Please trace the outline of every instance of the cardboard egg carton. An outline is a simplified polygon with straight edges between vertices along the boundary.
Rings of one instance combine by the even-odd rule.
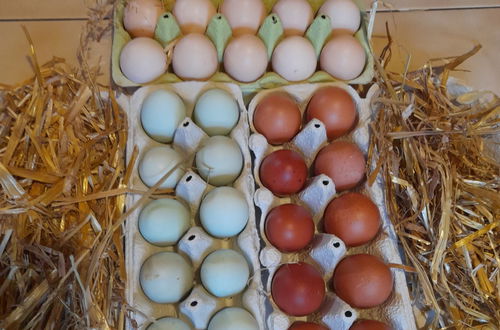
[[[404,273],[399,270],[391,269],[394,280],[394,289],[389,299],[380,307],[364,310],[352,308],[333,293],[331,279],[337,263],[347,254],[368,253],[381,257],[386,263],[402,264],[398,249],[397,236],[386,211],[381,174],[371,187],[366,182],[355,190],[366,193],[378,207],[382,221],[382,227],[378,236],[371,242],[361,247],[349,248],[338,237],[323,232],[321,221],[325,207],[336,195],[335,185],[327,175],[321,175],[310,178],[303,191],[293,196],[280,198],[273,195],[260,181],[259,172],[260,165],[265,156],[277,149],[292,149],[302,154],[309,168],[313,163],[316,155],[322,147],[328,144],[324,124],[316,118],[306,124],[290,143],[282,146],[271,146],[264,136],[256,132],[253,122],[253,115],[256,107],[265,96],[276,91],[283,91],[294,97],[303,115],[308,103],[315,91],[324,86],[337,86],[347,91],[355,101],[358,113],[358,122],[356,127],[347,137],[341,138],[355,142],[366,156],[369,145],[369,124],[374,112],[369,104],[378,91],[376,84],[369,91],[365,99],[361,98],[353,88],[343,83],[337,83],[293,85],[257,93],[249,105],[249,121],[252,134],[249,140],[249,146],[255,156],[253,170],[258,188],[255,193],[254,201],[260,211],[256,220],[261,238],[263,242],[259,258],[262,264],[268,271],[263,273],[263,284],[267,293],[265,317],[267,329],[286,330],[296,320],[306,320],[323,322],[331,329],[347,330],[357,318],[378,319],[392,325],[394,329],[403,330],[416,329],[408,290]],[[270,293],[273,275],[281,264],[300,261],[312,263],[323,274],[327,288],[327,293],[325,301],[319,311],[308,317],[290,317],[282,312],[275,304]],[[312,245],[309,250],[288,254],[283,254],[270,244],[265,235],[265,218],[273,207],[290,202],[297,203],[306,207],[312,212],[316,230]],[[372,168],[376,165],[370,164]]]
[[[267,11],[267,16],[262,23],[257,35],[262,39],[267,49],[269,64],[267,72],[254,82],[244,83],[232,79],[223,69],[223,57],[224,51],[232,35],[232,31],[227,20],[221,13],[217,13],[210,21],[205,34],[213,43],[217,51],[219,64],[219,69],[209,80],[213,82],[227,82],[238,84],[245,94],[268,88],[273,88],[291,83],[271,70],[270,60],[274,49],[284,35],[279,16],[270,12],[277,0],[262,0]],[[117,86],[127,87],[179,82],[183,80],[175,74],[170,66],[166,72],[155,80],[146,84],[136,84],[125,77],[121,71],[119,62],[121,50],[131,38],[123,25],[123,15],[127,0],[120,0],[116,2],[113,19],[114,25],[112,51],[112,77]],[[366,53],[366,62],[363,72],[357,77],[347,82],[351,84],[366,84],[372,81],[374,73],[374,62],[370,42],[376,7],[367,15],[364,2],[360,0],[352,0],[359,6],[361,14],[361,24],[354,36],[359,41]],[[331,26],[330,19],[325,15],[317,15],[318,10],[325,0],[307,0],[311,5],[315,18],[304,35],[312,44],[318,58],[322,49],[331,34]],[[175,3],[173,0],[163,0],[166,12],[158,20],[155,39],[165,46],[181,36],[180,28],[171,12]],[[318,65],[317,71],[305,81],[311,83],[339,81],[327,72],[320,70]],[[212,0],[216,9],[222,4],[223,0]]]
[[[161,85],[140,88],[130,97],[122,95],[117,98],[118,102],[128,114],[129,133],[128,138],[127,161],[131,160],[134,147],[139,147],[139,161],[145,151],[154,146],[162,145],[149,137],[142,128],[140,118],[141,105],[145,97],[152,92],[160,89],[171,90],[177,94],[184,100],[188,117],[183,120],[176,130],[171,146],[187,158],[185,175],[180,180],[175,190],[176,197],[188,204],[191,212],[191,227],[174,247],[158,247],[147,242],[141,235],[138,228],[138,219],[141,209],[134,211],[128,218],[125,226],[127,285],[126,292],[127,302],[135,311],[132,316],[134,324],[128,324],[128,328],[146,328],[149,323],[159,318],[168,316],[180,318],[192,325],[194,329],[206,329],[210,318],[219,310],[228,306],[240,306],[253,314],[262,329],[264,327],[262,286],[260,276],[255,276],[260,267],[258,259],[259,243],[253,202],[254,184],[251,172],[251,160],[248,145],[248,123],[247,114],[240,89],[236,85],[217,83],[186,82],[177,84]],[[200,224],[198,210],[201,200],[213,187],[205,182],[192,167],[195,154],[201,142],[209,137],[190,119],[197,99],[203,92],[213,88],[219,88],[228,91],[238,103],[240,110],[240,117],[236,127],[232,130],[230,137],[236,141],[242,152],[244,163],[242,171],[233,186],[244,194],[249,207],[249,219],[245,228],[238,236],[227,239],[217,239],[207,234]],[[148,299],[143,292],[139,280],[139,272],[144,261],[150,256],[160,251],[175,251],[187,257],[191,262],[195,271],[195,284],[191,292],[179,304],[159,304]],[[199,269],[204,258],[211,252],[223,248],[230,248],[241,252],[247,259],[250,269],[250,279],[245,292],[229,298],[217,298],[209,294],[202,286],[199,273]],[[137,169],[137,161],[130,182],[130,188],[145,191],[149,189],[141,181]],[[142,196],[136,194],[127,196],[126,205],[130,209]]]

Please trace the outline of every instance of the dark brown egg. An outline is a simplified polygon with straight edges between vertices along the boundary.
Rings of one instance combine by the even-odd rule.
[[[379,211],[377,206],[373,203],[371,199],[362,194],[353,192],[345,194],[331,201],[325,210],[324,219],[324,227],[326,232],[335,235],[344,241],[347,246],[359,246],[367,243],[373,239],[377,234],[381,224]]]
[[[317,156],[314,165],[314,171],[315,175],[324,174],[330,177],[334,183],[337,191],[342,191],[354,188],[359,182],[363,180],[365,173],[366,162],[363,154],[356,144],[345,141],[336,141],[321,149]]]
[[[349,330],[392,330],[392,327],[382,322],[373,320],[359,320],[354,323]]]
[[[307,165],[301,155],[294,151],[290,150],[277,150],[265,157],[261,164],[259,172],[261,183],[273,193],[278,196],[284,196],[297,193],[304,187],[308,173]]]
[[[288,329],[289,330],[328,330],[328,328],[322,325],[315,323],[311,322],[297,321],[298,322],[294,322]]]
[[[321,120],[324,124],[326,128],[328,139],[331,140],[347,134],[354,126],[357,114],[355,102],[347,91],[339,87],[332,86],[328,86],[322,88],[315,92],[308,105],[307,110],[307,120],[309,121],[314,118]]]
[[[358,254],[345,257],[340,261],[335,270],[333,277],[333,287],[336,294],[349,305],[355,308],[371,308],[379,305],[385,302],[391,294],[393,287],[393,280],[391,271],[385,263],[379,258],[375,256],[367,254]]]
[[[263,135],[264,135],[269,143],[275,145],[282,144],[291,140],[299,132],[301,124],[301,114],[298,106],[294,99],[284,92],[275,92],[268,95],[262,99],[255,109],[253,121],[256,130]]]

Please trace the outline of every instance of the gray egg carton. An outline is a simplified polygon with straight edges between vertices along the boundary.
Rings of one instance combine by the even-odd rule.
[[[271,146],[264,136],[258,133],[253,125],[253,115],[256,107],[263,97],[276,91],[285,91],[296,100],[303,115],[310,99],[316,90],[325,86],[337,86],[347,91],[355,101],[358,113],[358,122],[356,127],[345,139],[356,143],[366,156],[369,145],[369,124],[375,112],[370,105],[371,100],[378,92],[378,86],[374,85],[363,100],[352,87],[343,83],[326,83],[324,84],[312,84],[292,85],[260,92],[250,102],[248,111],[250,128],[252,133],[249,140],[249,146],[254,154],[253,172],[258,188],[255,193],[254,202],[259,209],[257,223],[261,240],[260,262],[267,271],[262,273],[262,280],[266,293],[265,312],[266,328],[273,330],[286,330],[294,321],[303,320],[318,321],[328,325],[330,329],[347,330],[357,318],[371,318],[388,322],[396,330],[411,330],[416,329],[411,303],[404,273],[400,270],[391,269],[394,279],[394,289],[389,299],[381,306],[365,310],[355,310],[332,292],[331,279],[337,263],[347,254],[368,253],[379,256],[387,263],[402,264],[398,249],[397,237],[386,210],[383,189],[383,180],[380,174],[372,187],[365,183],[357,190],[369,195],[380,211],[382,222],[382,229],[378,236],[370,243],[361,247],[349,248],[336,236],[322,232],[321,219],[325,208],[336,195],[334,183],[328,176],[320,175],[309,179],[304,190],[293,196],[280,198],[273,195],[260,181],[259,170],[263,158],[274,150],[283,149],[291,149],[303,154],[307,165],[311,166],[318,151],[324,146],[328,144],[324,124],[315,118],[305,125],[292,141],[283,146]],[[307,317],[291,317],[283,313],[275,304],[270,293],[273,274],[281,264],[300,261],[308,262],[316,266],[324,277],[327,287],[326,299],[319,311]],[[304,206],[310,210],[317,228],[311,248],[297,253],[283,254],[270,244],[266,237],[264,227],[267,214],[276,205],[294,202]],[[370,164],[372,168],[376,165]]]
[[[251,160],[248,145],[248,137],[249,131],[247,114],[240,88],[232,84],[206,82],[185,82],[174,84],[149,86],[138,89],[132,96],[121,95],[116,99],[128,115],[127,163],[132,157],[134,146],[139,148],[139,156],[132,174],[129,188],[144,191],[148,190],[141,180],[137,170],[138,161],[148,149],[162,144],[151,139],[142,128],[140,120],[141,105],[145,97],[152,92],[161,89],[170,90],[176,93],[184,100],[188,117],[181,122],[176,131],[171,146],[187,158],[186,172],[179,182],[175,190],[176,196],[188,204],[191,212],[191,227],[174,247],[158,247],[147,242],[140,233],[138,227],[138,219],[141,209],[134,211],[128,218],[125,225],[125,244],[127,279],[126,296],[127,302],[133,309],[132,321],[126,326],[130,329],[138,327],[143,329],[156,319],[167,316],[176,317],[186,321],[195,329],[206,329],[210,318],[219,310],[228,306],[240,306],[251,312],[259,324],[260,328],[264,329],[264,298],[261,293],[261,277],[257,276],[260,266],[258,255],[260,244],[255,219],[255,210],[253,202],[254,182],[251,171]],[[202,141],[209,137],[190,119],[197,99],[203,92],[212,88],[220,88],[229,92],[236,100],[240,109],[240,119],[230,135],[238,144],[242,152],[244,160],[243,170],[233,186],[244,194],[249,207],[249,220],[244,230],[236,237],[228,239],[219,239],[209,236],[201,226],[197,215],[201,200],[213,187],[205,182],[192,167],[195,154]],[[177,304],[159,304],[148,299],[142,291],[139,280],[140,267],[148,257],[160,251],[175,251],[185,256],[191,260],[195,274],[195,285],[186,298]],[[211,252],[221,248],[231,248],[242,252],[246,258],[251,270],[249,284],[243,293],[229,298],[217,298],[209,294],[202,286],[199,275],[199,269],[204,258]],[[142,196],[136,194],[127,196],[126,205],[130,209]]]

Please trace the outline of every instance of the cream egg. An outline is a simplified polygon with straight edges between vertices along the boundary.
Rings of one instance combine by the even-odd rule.
[[[236,189],[231,187],[217,187],[208,193],[203,200],[200,207],[200,218],[203,228],[211,235],[218,238],[228,238],[239,234],[246,226],[249,216],[249,210],[247,202],[243,193]]]
[[[121,51],[120,56],[120,67],[123,74],[134,83],[141,84],[149,82],[157,78],[167,70],[167,57],[161,45],[156,41],[150,38],[141,37],[133,39],[126,44]]]
[[[184,175],[185,171],[181,164],[183,159],[179,153],[169,146],[157,146],[146,151],[139,162],[138,171],[141,179],[147,187],[153,187],[163,176],[170,172],[170,174],[166,179],[159,187],[161,189],[175,188],[178,182],[182,177]]]
[[[228,185],[233,183],[237,179],[241,172],[243,165],[243,156],[241,150],[235,141],[225,136],[213,136],[203,142],[201,147],[196,154],[195,161],[197,170],[204,180],[213,185],[218,186]]]
[[[190,213],[188,208],[184,204],[174,199],[166,198],[155,200],[150,202],[141,210],[138,221],[139,230],[144,239],[153,245],[162,246],[168,246],[175,245],[182,236],[190,228]]]
[[[362,72],[364,68],[366,60],[366,55],[365,51],[357,39],[350,35],[343,34],[333,37],[324,47],[320,56],[320,65],[321,69],[327,72],[335,78],[343,80],[350,80],[359,76]]]
[[[157,320],[148,326],[146,330],[191,330],[191,327],[185,322],[179,319],[171,317],[165,317]]]
[[[361,19],[359,7],[351,0],[326,0],[320,8],[318,14],[321,15],[326,15],[331,19],[332,30],[337,30],[346,31],[352,34],[356,32],[359,28]]]
[[[198,99],[193,114],[194,121],[199,126],[210,136],[219,135],[228,135],[236,125],[238,121],[240,113],[238,104],[232,95],[228,92],[222,89],[215,88],[204,92]]]
[[[212,17],[216,14],[216,10],[211,0],[176,0],[173,10],[173,13],[184,34],[193,33],[204,33]]]
[[[205,80],[211,77],[216,72],[218,65],[217,52],[215,47],[208,37],[202,34],[192,33],[181,38],[177,43],[174,48],[172,60],[173,69],[176,75],[186,80]]]
[[[186,108],[181,98],[173,92],[161,89],[153,92],[148,95],[143,102],[140,115],[143,128],[148,135],[155,140],[162,143],[168,143],[172,142],[177,127],[186,116]]]
[[[123,19],[124,28],[134,37],[153,37],[155,33],[155,30],[158,18],[164,11],[163,5],[160,0],[129,0],[124,10]]]
[[[303,35],[313,20],[313,14],[311,6],[307,0],[280,0],[273,6],[273,13],[277,14],[281,21],[285,35]]]
[[[247,261],[244,256],[240,253],[230,249],[221,249],[213,252],[205,258],[201,266],[200,276],[204,287],[213,295],[220,298],[233,296],[243,291],[247,284],[250,272]]]
[[[146,259],[141,267],[139,277],[140,283],[143,291],[148,298],[154,302],[163,304],[179,302],[193,286],[194,274],[192,265],[183,257],[179,254],[172,252],[161,252],[153,255]]]
[[[272,64],[273,70],[285,79],[289,81],[301,81],[307,79],[315,72],[317,65],[317,59],[314,48],[309,40],[303,37],[297,36],[290,36],[281,41],[275,49],[272,58]]]
[[[209,330],[259,330],[259,326],[255,318],[247,311],[241,308],[237,307],[229,307],[223,309],[214,315],[209,324],[208,329]]]
[[[233,35],[237,36],[244,34],[255,34],[259,28],[265,16],[265,8],[262,0],[224,0],[220,9],[220,11],[227,19],[232,29]]]
[[[268,63],[268,59],[267,50],[263,42],[259,37],[250,34],[246,34],[241,36],[233,38],[226,47],[224,54],[224,70],[234,79],[241,82],[252,82],[259,78],[265,73]]]

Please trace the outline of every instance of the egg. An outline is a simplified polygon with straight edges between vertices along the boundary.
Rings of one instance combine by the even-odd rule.
[[[162,14],[164,10],[162,2],[159,0],[129,0],[124,10],[123,17],[123,21],[124,27],[131,36],[136,37],[148,37],[152,38],[154,36],[158,17]]]
[[[348,92],[339,87],[333,86],[327,86],[321,88],[315,92],[308,104],[307,109],[307,120],[309,121],[315,118],[321,120],[325,126],[329,140],[340,137],[350,132],[354,127],[357,115],[355,102]]]
[[[285,79],[294,82],[308,79],[315,72],[317,65],[317,59],[315,51],[310,41],[304,37],[298,36],[289,36],[282,40],[275,49],[272,56],[272,66],[274,71]]]
[[[165,317],[155,321],[154,323],[150,324],[147,328],[147,330],[189,330],[191,329],[189,325],[185,322],[179,319],[171,317]]]
[[[190,213],[187,207],[176,199],[164,198],[149,202],[141,211],[139,216],[138,223],[139,230],[144,239],[150,243],[159,246],[170,246],[176,244],[178,241],[190,227]]]
[[[217,52],[215,47],[208,37],[202,34],[196,33],[191,33],[181,38],[174,47],[172,58],[172,64],[175,74],[185,80],[205,80],[211,77],[217,70],[218,65]]]
[[[322,325],[315,323],[310,322],[296,321],[298,322],[294,322],[288,329],[289,330],[328,330],[328,328]]]
[[[377,235],[381,225],[380,214],[378,209],[371,199],[364,195],[356,192],[352,192],[343,195],[331,201],[327,207],[324,214],[324,222],[325,232],[332,234],[342,239],[345,244],[350,247],[360,246],[369,242]]]
[[[228,92],[222,89],[214,88],[203,93],[198,99],[193,113],[193,117],[196,124],[206,132],[209,136],[220,135],[228,135],[236,125],[239,118],[240,112],[238,104],[232,95]]]
[[[268,60],[267,49],[263,42],[259,37],[249,34],[234,37],[229,43],[224,52],[224,68],[227,74],[231,76],[234,79],[241,82],[251,82],[256,80],[262,76],[265,72],[268,64]]]
[[[265,8],[262,0],[224,0],[220,9],[220,11],[228,21],[232,29],[233,36],[237,36],[245,34],[255,34],[259,28],[265,16]]]
[[[240,233],[246,226],[249,216],[249,208],[247,202],[243,193],[236,189],[231,187],[217,187],[207,194],[201,203],[200,210],[200,220],[203,227],[210,235],[219,238],[226,238],[234,236]]]
[[[221,249],[213,252],[206,257],[202,264],[200,274],[203,285],[212,295],[220,298],[233,296],[243,291],[247,284],[249,277],[250,271],[247,260],[245,258],[241,253],[228,249]]]
[[[204,33],[212,17],[216,14],[216,10],[211,0],[176,0],[173,10],[173,13],[181,29],[184,34],[194,33]]]
[[[272,209],[267,216],[265,223],[265,230],[266,236],[273,246],[284,253],[295,252],[302,250],[311,243],[314,235],[315,228],[312,216],[310,212],[302,206],[294,204],[283,204]]]
[[[382,322],[374,320],[358,320],[351,326],[349,330],[392,330],[392,327]]]
[[[297,193],[304,187],[308,172],[307,166],[301,155],[294,151],[290,150],[277,150],[266,156],[262,162],[259,170],[259,174],[262,184],[274,194],[278,196],[284,196]]]
[[[313,14],[311,6],[307,0],[279,0],[274,6],[272,11],[280,18],[285,35],[296,35],[303,36],[313,19]]]
[[[120,68],[125,77],[134,83],[141,84],[150,82],[162,75],[167,69],[167,57],[161,45],[156,41],[151,38],[142,37],[133,39],[126,44],[121,51],[119,63],[120,63]]]
[[[192,287],[194,278],[193,276],[194,272],[191,264],[186,261],[186,259],[179,254],[172,252],[159,252],[146,259],[141,267],[139,277],[141,286],[143,291],[148,298],[154,302],[163,304],[170,303],[176,303],[180,301]]]
[[[174,189],[178,182],[186,172],[182,166],[183,157],[175,150],[168,146],[156,146],[145,152],[140,161],[138,168],[139,176],[146,186],[151,187],[155,185],[163,176],[170,172],[169,176],[166,179],[159,187],[161,189]]]
[[[203,142],[201,147],[196,154],[195,159],[196,167],[199,173],[208,183],[216,186],[220,186],[232,184],[237,179],[241,172],[243,165],[243,156],[241,150],[235,141],[225,136],[213,136]]]
[[[277,306],[285,313],[292,316],[304,316],[312,313],[318,310],[323,302],[325,295],[325,283],[319,271],[311,265],[303,262],[282,265],[275,273],[272,281],[271,288],[272,297]]]
[[[208,330],[259,330],[259,326],[255,318],[247,311],[241,308],[237,307],[228,307],[223,309],[216,313],[209,323]]]
[[[366,59],[366,55],[365,51],[358,40],[352,36],[348,35],[340,35],[333,37],[323,48],[320,57],[320,68],[339,80],[351,80],[357,78],[362,72],[365,66]]]
[[[332,30],[338,30],[345,31],[351,34],[355,33],[358,29],[360,25],[361,18],[360,11],[359,7],[351,0],[328,0],[323,3],[318,12],[318,15],[326,15],[330,18]]]
[[[253,123],[257,131],[266,137],[268,143],[275,145],[282,144],[291,140],[300,130],[302,118],[298,105],[293,98],[286,93],[282,92],[274,92],[265,96],[256,107],[253,116]]]
[[[385,302],[391,294],[393,287],[393,278],[390,270],[384,262],[380,258],[367,254],[357,254],[348,256],[341,260],[334,271],[333,280],[333,285],[335,293],[348,304],[355,308],[371,308],[379,305]]]
[[[178,95],[170,91],[161,89],[153,92],[146,97],[143,101],[140,114],[142,126],[146,133],[155,140],[162,143],[168,143],[172,142],[177,127],[186,116],[186,108],[184,103]]]
[[[315,175],[325,174],[331,178],[335,185],[336,191],[342,191],[354,188],[356,186],[362,181],[365,175],[366,167],[366,162],[363,154],[357,145],[353,143],[345,141],[335,141],[321,149],[316,158],[314,164],[314,171]]]

